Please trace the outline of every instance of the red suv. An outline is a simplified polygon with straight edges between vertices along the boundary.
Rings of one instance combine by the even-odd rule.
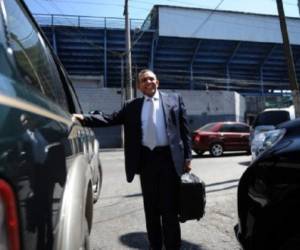
[[[217,157],[222,155],[224,151],[250,151],[249,144],[249,134],[250,128],[247,124],[238,122],[216,122],[207,124],[197,130],[193,132],[192,139],[192,148],[198,155],[202,155],[204,152],[209,150],[211,155]]]

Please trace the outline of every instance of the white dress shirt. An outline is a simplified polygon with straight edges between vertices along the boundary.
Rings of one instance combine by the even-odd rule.
[[[156,135],[157,145],[155,146],[165,146],[169,144],[168,141],[166,130],[166,125],[164,113],[163,109],[162,104],[158,90],[157,90],[152,98],[154,103],[154,114],[155,112],[154,121],[156,129]],[[150,101],[146,101],[152,97],[144,96],[144,100],[141,114],[142,128],[142,144],[147,147],[145,140],[144,141],[146,131],[149,114],[148,113],[150,109],[150,105],[152,105]]]

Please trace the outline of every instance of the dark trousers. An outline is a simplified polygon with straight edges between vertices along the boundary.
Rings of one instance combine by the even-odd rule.
[[[169,147],[160,147],[156,148],[152,151],[145,147],[143,147],[142,154],[142,164],[140,176],[144,203],[144,208],[146,220],[146,225],[151,249],[162,249],[162,243],[164,243],[166,249],[171,249],[173,250],[180,249],[181,239],[180,227],[178,219],[178,202],[179,182],[179,178],[176,172],[173,164]]]

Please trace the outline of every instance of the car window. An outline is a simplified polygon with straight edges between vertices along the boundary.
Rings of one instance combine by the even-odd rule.
[[[232,132],[247,133],[249,132],[249,127],[241,124],[234,124],[232,127],[233,131]]]
[[[276,110],[278,111],[266,111],[259,114],[256,119],[253,126],[256,127],[256,126],[265,125],[273,125],[275,126],[283,122],[290,120],[290,116],[288,111],[280,110]]]
[[[203,131],[211,131],[212,129],[216,124],[217,123],[210,123],[208,124],[207,124],[201,127],[200,130]]]
[[[14,1],[4,0],[6,14],[7,18],[6,22],[8,34],[9,45],[13,51],[13,53],[16,63],[16,65],[24,81],[19,84],[26,84],[31,88],[45,95],[49,98],[62,106],[65,110],[69,110],[65,95],[57,70],[48,50],[38,30],[34,25],[28,16],[25,15],[26,12]]]
[[[0,74],[6,77],[10,77],[9,78],[13,75],[13,73],[11,69],[10,65],[8,61],[6,49],[4,41],[3,42],[1,35],[0,38],[0,70]],[[0,27],[0,34],[2,34],[2,27],[1,25]],[[1,89],[2,86],[0,86],[0,91]],[[1,24],[1,22],[0,21],[0,26]]]
[[[231,124],[222,124],[222,126],[221,126],[219,131],[222,132],[233,132],[233,129]]]
[[[53,59],[56,61],[57,69],[63,82],[63,86],[65,87],[65,93],[66,93],[69,105],[70,113],[82,113],[82,109],[80,104],[79,101],[78,96],[77,96],[73,86],[64,69],[61,63],[55,54]]]

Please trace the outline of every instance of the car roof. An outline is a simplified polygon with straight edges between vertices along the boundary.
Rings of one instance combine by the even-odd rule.
[[[293,119],[295,119],[295,110],[294,105],[290,105],[292,106],[281,108],[269,108],[265,109],[260,113],[268,112],[272,112],[285,111],[289,113],[290,114],[290,118]]]
[[[248,126],[246,123],[234,121],[224,121],[222,122],[218,122],[216,123],[225,124],[238,124],[247,125]]]
[[[277,125],[282,122],[284,122],[288,120],[292,120],[295,119],[295,109],[293,105],[290,106],[285,108],[269,108],[264,110],[258,114],[254,122],[253,123],[253,127],[255,127],[265,125]],[[284,113],[288,114],[288,116],[285,116]]]
[[[200,128],[203,128],[205,126],[212,125],[214,127],[220,127],[220,126],[225,124],[228,125],[241,125],[250,127],[249,126],[249,125],[245,123],[241,122],[233,121],[216,121],[218,122],[213,122],[207,123],[201,126]]]

